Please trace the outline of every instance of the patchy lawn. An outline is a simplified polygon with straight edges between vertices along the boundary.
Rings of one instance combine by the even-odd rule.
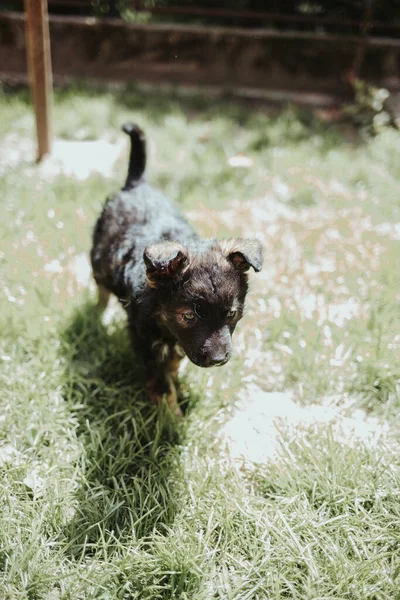
[[[288,108],[278,112],[256,105],[126,90],[73,89],[56,92],[55,120],[56,156],[39,166],[34,164],[33,119],[26,92],[0,94],[1,283],[0,540],[0,586],[5,599],[254,600],[294,598],[299,599],[394,600],[400,598],[400,302],[400,135],[391,129],[366,142],[356,141],[352,130],[330,124],[310,112]],[[187,418],[178,424],[168,412],[151,407],[143,394],[141,370],[131,352],[121,309],[114,303],[100,322],[94,314],[95,292],[87,259],[92,228],[106,195],[119,188],[126,174],[127,141],[118,129],[125,119],[136,121],[147,131],[150,149],[149,180],[178,202],[203,235],[256,235],[265,246],[265,269],[252,277],[247,313],[234,336],[236,355],[225,368],[205,371],[187,363],[182,366],[181,392]]]

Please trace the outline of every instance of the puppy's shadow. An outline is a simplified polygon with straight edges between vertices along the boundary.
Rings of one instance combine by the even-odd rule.
[[[64,391],[64,396],[78,422],[77,432],[81,445],[80,455],[77,459],[82,480],[76,494],[76,507],[65,531],[71,553],[76,556],[95,548],[101,540],[108,539],[108,545],[117,545],[124,541],[143,538],[171,523],[175,514],[174,490],[171,482],[178,464],[176,443],[179,439],[179,426],[166,407],[151,407],[143,389],[143,372],[131,349],[125,323],[104,327],[92,304],[87,304],[76,312],[63,332],[61,345],[66,363],[67,384]]]

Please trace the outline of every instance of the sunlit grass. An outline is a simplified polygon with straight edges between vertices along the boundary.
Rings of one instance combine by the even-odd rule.
[[[94,313],[95,293],[87,279],[79,280],[76,263],[89,253],[92,227],[107,194],[119,188],[126,175],[126,152],[117,163],[112,179],[96,174],[82,182],[64,175],[48,178],[23,152],[16,162],[10,158],[11,149],[24,148],[33,134],[33,119],[26,92],[1,94],[0,150],[2,217],[0,241],[1,280],[0,543],[0,596],[10,599],[234,600],[338,598],[353,600],[396,600],[400,590],[399,351],[400,346],[398,245],[399,229],[400,137],[390,130],[362,145],[350,131],[322,122],[315,113],[288,108],[280,111],[253,104],[133,90],[72,89],[56,92],[54,127],[56,135],[67,139],[120,139],[120,124],[129,118],[145,128],[149,141],[149,179],[177,201],[203,233],[258,235],[265,247],[265,268],[259,276],[252,274],[247,314],[235,333],[236,354],[223,370],[201,370],[188,364],[181,377],[181,400],[187,414],[180,424],[164,408],[151,407],[143,391],[142,368],[131,351],[122,311],[103,324]],[[386,432],[375,444],[338,438],[328,423],[294,429],[281,424],[282,454],[239,470],[219,441],[219,431],[250,381],[269,391],[289,391],[301,406],[318,404],[330,397],[339,410],[361,409]],[[244,154],[248,166],[235,166],[230,158]]]

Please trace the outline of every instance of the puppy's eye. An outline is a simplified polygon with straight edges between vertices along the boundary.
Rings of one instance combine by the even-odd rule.
[[[196,315],[202,319],[206,318],[207,314],[207,310],[205,305],[199,303],[195,303],[197,304],[194,304],[194,311]]]
[[[227,318],[229,319],[233,319],[236,315],[236,311],[234,310],[232,310],[227,313]]]
[[[195,313],[191,310],[188,310],[184,312],[183,311],[182,316],[183,320],[188,323],[192,323],[195,321],[196,317]]]

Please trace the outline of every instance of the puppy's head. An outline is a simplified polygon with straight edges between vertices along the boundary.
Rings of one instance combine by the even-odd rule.
[[[156,290],[159,297],[159,316],[192,362],[201,367],[220,366],[228,361],[232,353],[232,333],[243,314],[245,297],[248,289],[247,272],[251,266],[256,272],[262,268],[262,249],[259,241],[243,239],[229,239],[220,241],[215,240],[200,242],[195,246],[186,247],[174,242],[167,242],[147,247],[144,253],[148,286]]]

